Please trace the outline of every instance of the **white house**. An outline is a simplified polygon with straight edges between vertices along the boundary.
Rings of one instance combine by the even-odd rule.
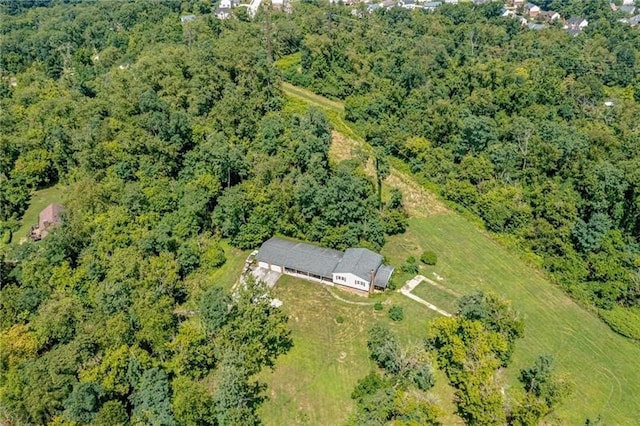
[[[570,17],[566,22],[565,29],[567,29],[577,31],[581,31],[588,26],[588,22],[586,19],[578,17]]]
[[[326,284],[342,286],[364,292],[369,292],[374,288],[385,289],[394,270],[390,265],[384,265],[382,256],[367,249],[361,248],[349,248],[344,253],[336,250],[324,248],[305,243],[286,240],[274,237],[263,243],[255,257],[258,262],[258,267]]]
[[[531,3],[527,3],[524,7],[524,10],[527,15],[533,18],[537,17],[540,13],[541,11],[540,7],[536,5]]]

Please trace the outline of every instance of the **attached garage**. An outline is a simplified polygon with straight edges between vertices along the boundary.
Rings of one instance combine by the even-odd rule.
[[[273,265],[270,266],[271,271],[276,271],[274,272],[282,273],[283,271],[281,266]]]

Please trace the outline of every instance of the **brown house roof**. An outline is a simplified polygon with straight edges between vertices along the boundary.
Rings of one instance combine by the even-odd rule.
[[[40,212],[39,217],[39,222],[38,226],[40,229],[44,229],[52,225],[56,225],[61,223],[61,214],[64,209],[63,206],[56,204],[50,204],[44,209]]]

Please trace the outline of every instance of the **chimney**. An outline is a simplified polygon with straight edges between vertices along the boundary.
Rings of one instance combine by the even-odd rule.
[[[370,275],[371,277],[369,291],[369,295],[373,294],[375,275],[375,270],[373,269],[371,270],[370,271]]]

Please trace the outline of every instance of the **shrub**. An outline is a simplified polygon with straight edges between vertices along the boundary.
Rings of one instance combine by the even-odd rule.
[[[419,271],[417,260],[413,257],[409,257],[401,267],[401,271],[408,273],[417,274]]]
[[[9,244],[11,241],[12,237],[12,233],[10,229],[5,229],[2,235],[2,243],[5,244]]]
[[[402,321],[404,318],[404,314],[403,309],[401,306],[397,306],[393,305],[389,310],[389,318],[394,321]]]
[[[383,310],[383,306],[381,302],[377,301],[379,302],[375,302],[374,306],[374,310],[379,311]]]
[[[437,262],[437,257],[436,253],[430,250],[428,250],[422,253],[420,260],[425,264],[428,265],[435,265]]]
[[[617,306],[610,310],[601,310],[600,313],[601,318],[616,332],[631,339],[640,340],[640,309],[636,308],[626,308]]]
[[[345,320],[344,317],[340,316],[337,316],[336,319],[335,319],[338,324],[340,324],[344,323]]]

